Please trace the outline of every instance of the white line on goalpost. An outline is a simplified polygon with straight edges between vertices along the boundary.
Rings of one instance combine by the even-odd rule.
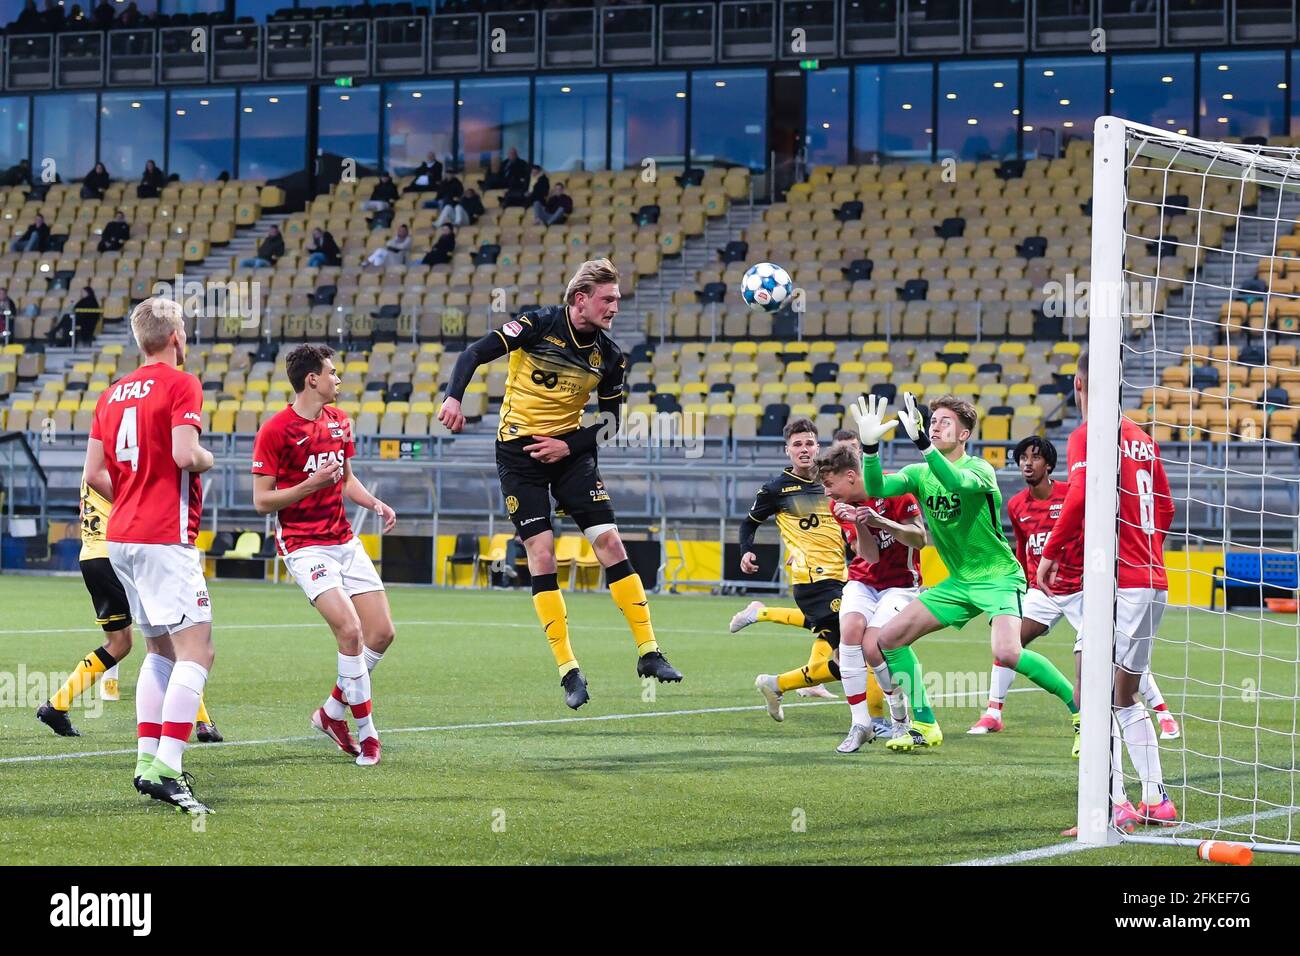
[[[1260,850],[1300,854],[1300,844],[1259,837],[1256,825],[1263,820],[1300,815],[1300,806],[1273,804],[1259,795],[1260,757],[1255,758],[1256,781],[1252,813],[1220,818],[1205,824],[1185,824],[1153,835],[1122,835],[1111,825],[1110,782],[1112,752],[1111,713],[1115,624],[1119,441],[1124,375],[1125,254],[1130,235],[1127,225],[1129,164],[1139,157],[1173,173],[1198,173],[1206,180],[1232,180],[1300,194],[1300,169],[1293,156],[1277,156],[1229,144],[1204,141],[1105,115],[1094,126],[1089,339],[1090,366],[1083,600],[1085,621],[1080,695],[1082,712],[1078,802],[1078,844],[1066,846],[1105,846],[1123,841],[1167,845],[1194,845],[1207,836],[1247,843]],[[1251,824],[1249,834],[1217,833],[1220,825]],[[1200,218],[1207,210],[1199,207],[1195,244],[1201,246]],[[1219,802],[1237,798],[1219,790]],[[1295,773],[1295,767],[1268,767],[1264,768]],[[1214,288],[1195,276],[1191,284]],[[1294,841],[1294,832],[1288,823],[1285,838]],[[1262,457],[1261,482],[1269,458]],[[1164,196],[1159,198],[1162,220],[1165,213]],[[1227,759],[1220,742],[1219,763]],[[1134,148],[1130,132],[1141,137]],[[1233,272],[1238,254],[1234,239]],[[1224,548],[1232,543],[1224,532]],[[1162,281],[1157,267],[1154,283]],[[1186,321],[1196,321],[1192,310]]]

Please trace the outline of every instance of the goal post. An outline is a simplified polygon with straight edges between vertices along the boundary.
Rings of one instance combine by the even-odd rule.
[[[1300,148],[1213,142],[1102,115],[1094,125],[1091,260],[1088,294],[1089,405],[1083,589],[1084,629],[1080,693],[1081,733],[1077,819],[1079,841],[1095,847],[1130,842],[1194,845],[1205,838],[1243,842],[1259,850],[1300,853],[1300,631],[1295,614],[1273,614],[1263,607],[1266,596],[1297,597],[1294,567],[1300,539],[1300,236]],[[1125,794],[1136,806],[1141,786],[1113,724],[1114,667],[1121,418],[1126,415],[1151,433],[1168,477],[1176,516],[1163,545],[1171,571],[1169,605],[1152,642],[1152,659],[1142,696],[1161,694],[1182,735],[1157,741],[1163,784],[1179,809],[1179,825],[1121,832],[1112,825],[1112,772],[1122,770]],[[1226,605],[1230,589],[1258,599],[1259,607]],[[1235,571],[1229,558],[1238,558],[1259,572]],[[1267,567],[1293,570],[1270,579]],[[1219,608],[1207,601],[1218,591],[1224,596]]]

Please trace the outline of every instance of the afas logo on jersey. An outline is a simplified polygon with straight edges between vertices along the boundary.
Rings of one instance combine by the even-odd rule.
[[[328,568],[323,564],[318,564],[311,567],[310,572],[310,580],[315,581],[325,577],[328,573]]]
[[[201,415],[197,412],[186,412],[183,416],[183,420],[187,420],[197,422],[201,422]]]
[[[204,590],[196,592],[196,603],[198,607],[208,607],[210,603],[208,592]]]
[[[503,334],[509,337],[516,337],[523,332],[523,325],[517,321],[513,320],[504,324],[502,328]]]
[[[1027,541],[1027,545],[1034,554],[1041,556],[1050,532],[1038,532],[1028,536]]]
[[[133,399],[138,400],[147,397],[154,383],[153,379],[142,381],[122,382],[115,387],[108,401],[113,402]]]
[[[309,455],[303,467],[303,471],[309,473],[313,473],[320,468],[336,463],[341,465],[344,461],[344,457],[342,451],[330,451],[325,453]]]

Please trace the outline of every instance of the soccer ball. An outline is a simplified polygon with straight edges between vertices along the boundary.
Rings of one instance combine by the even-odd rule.
[[[749,307],[757,311],[776,312],[788,301],[793,292],[792,280],[788,272],[781,267],[769,262],[761,262],[749,268],[742,279],[741,288],[742,298]]]

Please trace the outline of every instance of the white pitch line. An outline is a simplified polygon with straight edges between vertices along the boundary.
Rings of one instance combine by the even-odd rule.
[[[466,730],[508,728],[569,724],[587,722],[744,712],[765,710],[765,705],[744,705],[738,706],[600,715],[459,724],[384,729],[382,734],[427,733]],[[0,757],[0,765],[10,764],[68,760],[93,757],[135,754],[136,749],[128,749]],[[319,734],[256,740],[243,740],[204,745],[204,750],[243,746],[284,744],[321,739]],[[843,704],[840,699],[821,701],[791,702],[783,706],[798,708]],[[1031,693],[1035,688],[1013,688],[1010,693]]]
[[[994,857],[980,858],[946,864],[950,866],[996,866],[1011,865],[1101,848],[1072,841]],[[1283,807],[1257,814],[1246,814],[1195,824],[1184,824],[1170,831],[1171,835],[1205,829],[1214,830],[1242,823],[1265,820],[1300,813],[1300,808]]]

